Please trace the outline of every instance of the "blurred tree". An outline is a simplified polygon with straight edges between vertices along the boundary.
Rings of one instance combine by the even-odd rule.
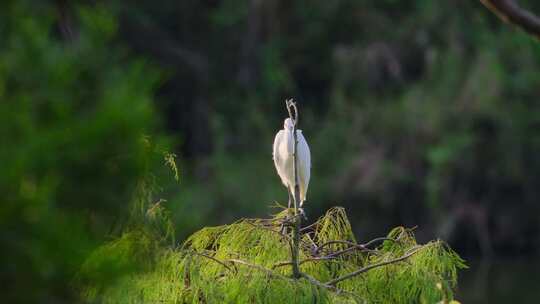
[[[58,12],[59,6],[33,1],[7,1],[0,4],[0,131],[0,158],[2,170],[0,177],[1,208],[0,213],[1,270],[2,300],[7,303],[71,303],[72,290],[69,283],[85,256],[111,228],[112,222],[128,210],[136,185],[151,165],[143,135],[152,135],[157,126],[152,103],[153,94],[160,77],[159,73],[142,60],[135,60],[126,49],[116,42],[117,23],[115,17],[103,7],[74,6],[61,8],[70,12]],[[70,25],[62,24],[67,13],[71,14]]]
[[[295,96],[305,114],[301,127],[313,140],[313,183],[309,196],[311,212],[317,214],[337,201],[347,207],[361,223],[357,232],[376,236],[395,224],[420,225],[419,237],[445,236],[470,253],[491,251],[530,252],[539,249],[536,198],[540,196],[535,185],[539,178],[537,134],[535,133],[539,77],[534,72],[540,63],[538,47],[528,36],[502,24],[478,2],[462,1],[442,4],[426,0],[408,1],[315,1],[307,5],[301,2],[224,0],[218,1],[171,3],[161,8],[145,1],[143,14],[137,6],[128,6],[126,19],[141,18],[152,21],[153,29],[166,29],[175,45],[199,55],[210,71],[203,87],[184,84],[194,81],[188,61],[176,66],[176,81],[166,84],[169,105],[193,119],[193,124],[168,113],[174,124],[190,124],[176,129],[185,137],[207,142],[205,153],[190,153],[188,165],[193,171],[186,179],[189,188],[179,196],[186,204],[174,213],[183,220],[187,209],[196,212],[206,221],[225,223],[238,216],[265,212],[267,204],[285,199],[279,188],[279,181],[271,172],[268,147],[285,114],[278,111],[284,97]],[[162,60],[169,57],[147,50],[154,44],[142,43],[127,26],[125,39],[144,53]],[[198,114],[206,117],[202,120],[190,114],[199,94],[207,95],[209,101]],[[201,136],[198,125],[208,122],[211,136]],[[533,12],[540,8],[534,1],[519,1]],[[264,203],[255,204],[250,199],[254,188]],[[525,210],[516,226],[507,224]],[[196,146],[185,142],[182,148],[185,152]]]
[[[509,0],[480,0],[486,7],[493,11],[493,13],[506,22],[514,24],[521,28],[530,34],[540,39],[540,18],[531,12],[524,9],[519,6],[515,1]]]
[[[178,138],[184,185],[181,192],[167,188],[172,218],[181,237],[203,225],[229,222],[241,216],[259,216],[268,213],[267,205],[287,199],[272,168],[270,144],[283,119],[282,99],[295,96],[303,113],[302,128],[311,139],[313,158],[313,179],[306,208],[311,220],[331,205],[345,205],[361,239],[379,235],[394,225],[418,225],[419,240],[443,235],[462,253],[490,252],[516,254],[540,251],[539,205],[540,189],[539,88],[540,45],[529,36],[503,24],[478,1],[387,0],[367,1],[346,0],[305,2],[220,0],[152,1],[92,1],[93,7],[75,5],[73,1],[3,1],[0,5],[0,151],[3,172],[0,177],[3,203],[0,212],[4,261],[10,261],[0,279],[14,293],[32,278],[34,292],[23,293],[57,299],[65,293],[65,276],[113,219],[129,203],[136,181],[151,164],[145,162],[139,135],[153,133],[157,114],[163,117],[167,131]],[[164,81],[145,61],[135,60],[135,53],[156,65],[168,76]],[[523,0],[519,4],[532,12],[540,12],[539,1]],[[150,102],[156,96],[156,112]]]

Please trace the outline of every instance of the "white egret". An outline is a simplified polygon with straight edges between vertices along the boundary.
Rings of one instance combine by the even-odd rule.
[[[273,159],[278,174],[288,191],[289,197],[288,207],[291,208],[291,196],[295,197],[295,184],[293,160],[294,146],[294,141],[293,132],[294,122],[290,117],[284,120],[284,129],[279,131],[276,135],[273,146]],[[295,198],[295,202],[300,202],[300,208],[306,199],[306,195],[310,178],[311,161],[310,150],[301,130],[296,130],[298,144],[297,149],[297,170],[299,186],[299,194],[300,198]]]

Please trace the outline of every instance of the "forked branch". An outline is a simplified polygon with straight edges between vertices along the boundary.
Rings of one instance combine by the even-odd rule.
[[[340,282],[351,278],[375,268],[383,266],[400,262],[405,260],[409,258],[423,249],[427,248],[427,247],[437,243],[432,243],[424,246],[419,246],[413,250],[406,254],[398,258],[393,259],[366,266],[359,269],[355,271],[337,278],[329,281],[325,283],[325,285],[336,286],[334,285]]]
[[[358,244],[353,242],[342,240],[335,240],[329,241],[319,246],[315,251],[315,253],[317,253],[323,249],[325,247],[334,244],[343,244],[351,246],[341,251],[349,251],[355,249],[363,250],[366,251],[370,251],[369,246],[377,242],[384,241],[388,241],[399,242],[399,240],[391,238],[383,237],[379,238],[377,238],[370,241],[364,244]],[[333,253],[334,255],[337,253]]]

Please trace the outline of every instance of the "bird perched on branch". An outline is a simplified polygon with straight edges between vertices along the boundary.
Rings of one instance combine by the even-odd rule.
[[[293,131],[295,122],[290,117],[284,120],[284,129],[279,131],[276,135],[273,146],[273,158],[276,169],[281,180],[287,189],[289,195],[288,208],[291,208],[291,197],[294,197],[295,191],[294,155],[294,140]],[[309,147],[303,135],[301,130],[296,130],[297,140],[297,168],[299,191],[299,198],[295,198],[295,202],[300,202],[300,208],[306,199],[306,195],[310,179],[311,159]]]

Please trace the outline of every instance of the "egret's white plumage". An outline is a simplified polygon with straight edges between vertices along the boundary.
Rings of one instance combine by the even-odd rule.
[[[280,177],[282,182],[288,190],[290,195],[295,193],[294,188],[295,184],[294,177],[293,157],[294,149],[293,124],[292,119],[288,118],[284,122],[284,129],[279,131],[276,135],[273,146],[273,158],[276,169]],[[299,185],[300,207],[306,199],[306,195],[309,183],[310,177],[311,162],[310,157],[310,150],[301,130],[296,130],[298,144],[297,149],[297,172]]]

